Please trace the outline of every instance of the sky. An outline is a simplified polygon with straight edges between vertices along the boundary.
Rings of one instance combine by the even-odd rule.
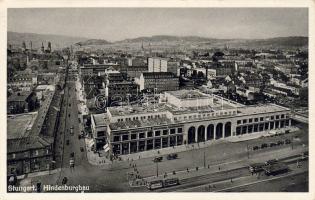
[[[308,8],[8,8],[8,31],[74,36],[114,41],[145,36],[162,35],[189,36],[196,36],[225,39],[239,38],[252,39],[258,39],[275,37],[296,36],[308,36]]]

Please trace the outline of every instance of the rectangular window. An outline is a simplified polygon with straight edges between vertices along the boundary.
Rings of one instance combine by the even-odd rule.
[[[281,119],[284,119],[285,117],[283,113],[281,116]]]
[[[150,132],[147,132],[147,137],[152,137],[153,136],[153,132],[152,131],[148,131]]]
[[[265,119],[262,117],[260,117],[260,121],[263,121]]]
[[[254,121],[257,122],[258,122],[258,118],[255,118]]]
[[[253,123],[251,122],[253,121],[251,117],[249,120],[249,123]]]
[[[155,136],[160,136],[161,132],[162,131],[155,131]]]
[[[137,139],[137,134],[131,134],[131,140]]]
[[[145,138],[145,133],[139,133],[139,138]]]
[[[170,134],[175,134],[176,133],[176,129],[170,129]]]
[[[113,138],[114,142],[120,141],[120,136],[114,136],[114,140]]]
[[[271,116],[271,120],[274,120],[274,116]]]
[[[279,115],[276,115],[276,119],[279,119]]]
[[[237,120],[237,124],[241,124],[241,120]]]
[[[163,135],[168,135],[168,130],[163,130]]]
[[[178,128],[177,131],[178,133],[182,133],[182,128]]]
[[[243,119],[243,124],[247,123],[247,119]]]

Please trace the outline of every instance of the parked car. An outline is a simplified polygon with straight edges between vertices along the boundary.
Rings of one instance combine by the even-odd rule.
[[[261,145],[261,149],[269,147],[268,146],[268,144],[264,143]]]
[[[170,160],[176,159],[178,156],[178,154],[174,153],[167,155],[167,159]]]
[[[253,150],[259,150],[259,146],[255,146],[254,145]]]
[[[162,155],[161,157],[156,157],[152,160],[155,162],[161,162],[163,159]]]
[[[270,143],[270,147],[272,147],[277,146],[277,143]]]
[[[284,141],[277,141],[278,146],[279,145],[283,145],[284,143]]]

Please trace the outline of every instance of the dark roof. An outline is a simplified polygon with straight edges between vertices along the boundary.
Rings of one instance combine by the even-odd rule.
[[[151,78],[166,77],[175,77],[175,75],[171,72],[143,72],[144,79],[145,78],[149,78],[153,77]]]
[[[26,101],[26,100],[29,96],[33,94],[33,92],[31,91],[22,91],[15,93],[8,97],[7,101],[10,102],[22,101]]]
[[[7,153],[21,152],[26,151],[30,149],[35,149],[44,148],[48,146],[50,146],[51,143],[45,139],[42,138],[38,136],[34,136],[36,137],[28,137],[12,139],[7,140]]]

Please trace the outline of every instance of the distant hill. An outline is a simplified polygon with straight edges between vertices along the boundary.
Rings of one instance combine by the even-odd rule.
[[[74,45],[77,47],[85,47],[102,48],[110,46],[117,47],[133,47],[140,48],[142,42],[147,47],[149,44],[161,47],[168,46],[178,47],[182,45],[186,45],[190,46],[192,45],[205,48],[220,47],[227,45],[231,47],[250,48],[256,48],[291,47],[296,48],[308,46],[308,37],[302,37],[298,36],[290,37],[280,37],[265,39],[222,39],[210,38],[195,36],[181,36],[161,35],[157,35],[149,37],[141,37],[122,40],[111,43],[104,39],[93,39],[81,37],[75,37],[59,35],[38,34],[32,33],[22,33],[12,32],[8,31],[8,44],[19,46],[21,46],[23,41],[25,41],[28,49],[31,40],[34,49],[41,47],[42,41],[46,49],[47,45],[47,42],[50,41],[53,49],[58,49]]]
[[[254,48],[259,47],[263,48],[274,47],[307,47],[308,43],[308,37],[302,37],[298,36],[294,37],[280,37],[264,39],[222,39],[210,38],[194,36],[181,36],[157,35],[158,36],[146,37],[140,37],[132,39],[127,39],[115,42],[115,44],[120,44],[151,43],[151,45],[160,44],[164,45],[185,44],[198,44],[203,46],[216,47],[221,47],[225,45],[228,45],[232,47],[245,47]]]
[[[279,37],[266,39],[254,40],[247,40],[246,43],[250,44],[248,45],[263,46],[273,46],[292,47],[300,47],[307,46],[308,44],[308,37],[296,36],[292,37]]]
[[[7,34],[7,42],[8,44],[12,44],[14,46],[22,46],[22,42],[25,41],[27,48],[29,48],[30,42],[31,41],[32,41],[32,45],[34,49],[40,48],[43,41],[44,47],[47,48],[47,42],[50,41],[53,49],[60,49],[66,47],[68,47],[78,42],[88,40],[88,38],[80,37],[65,36],[61,35],[45,34],[25,33],[21,33],[8,31]]]
[[[127,39],[115,42],[118,43],[137,43],[142,42],[146,43],[151,42],[190,42],[194,43],[207,42],[212,42],[221,41],[222,39],[207,38],[203,37],[195,36],[179,36],[161,35],[155,35],[157,36],[145,37],[140,37],[131,39]]]
[[[104,45],[111,44],[111,43],[105,40],[99,39],[90,39],[88,40],[76,43],[76,45],[82,46],[95,45]]]

